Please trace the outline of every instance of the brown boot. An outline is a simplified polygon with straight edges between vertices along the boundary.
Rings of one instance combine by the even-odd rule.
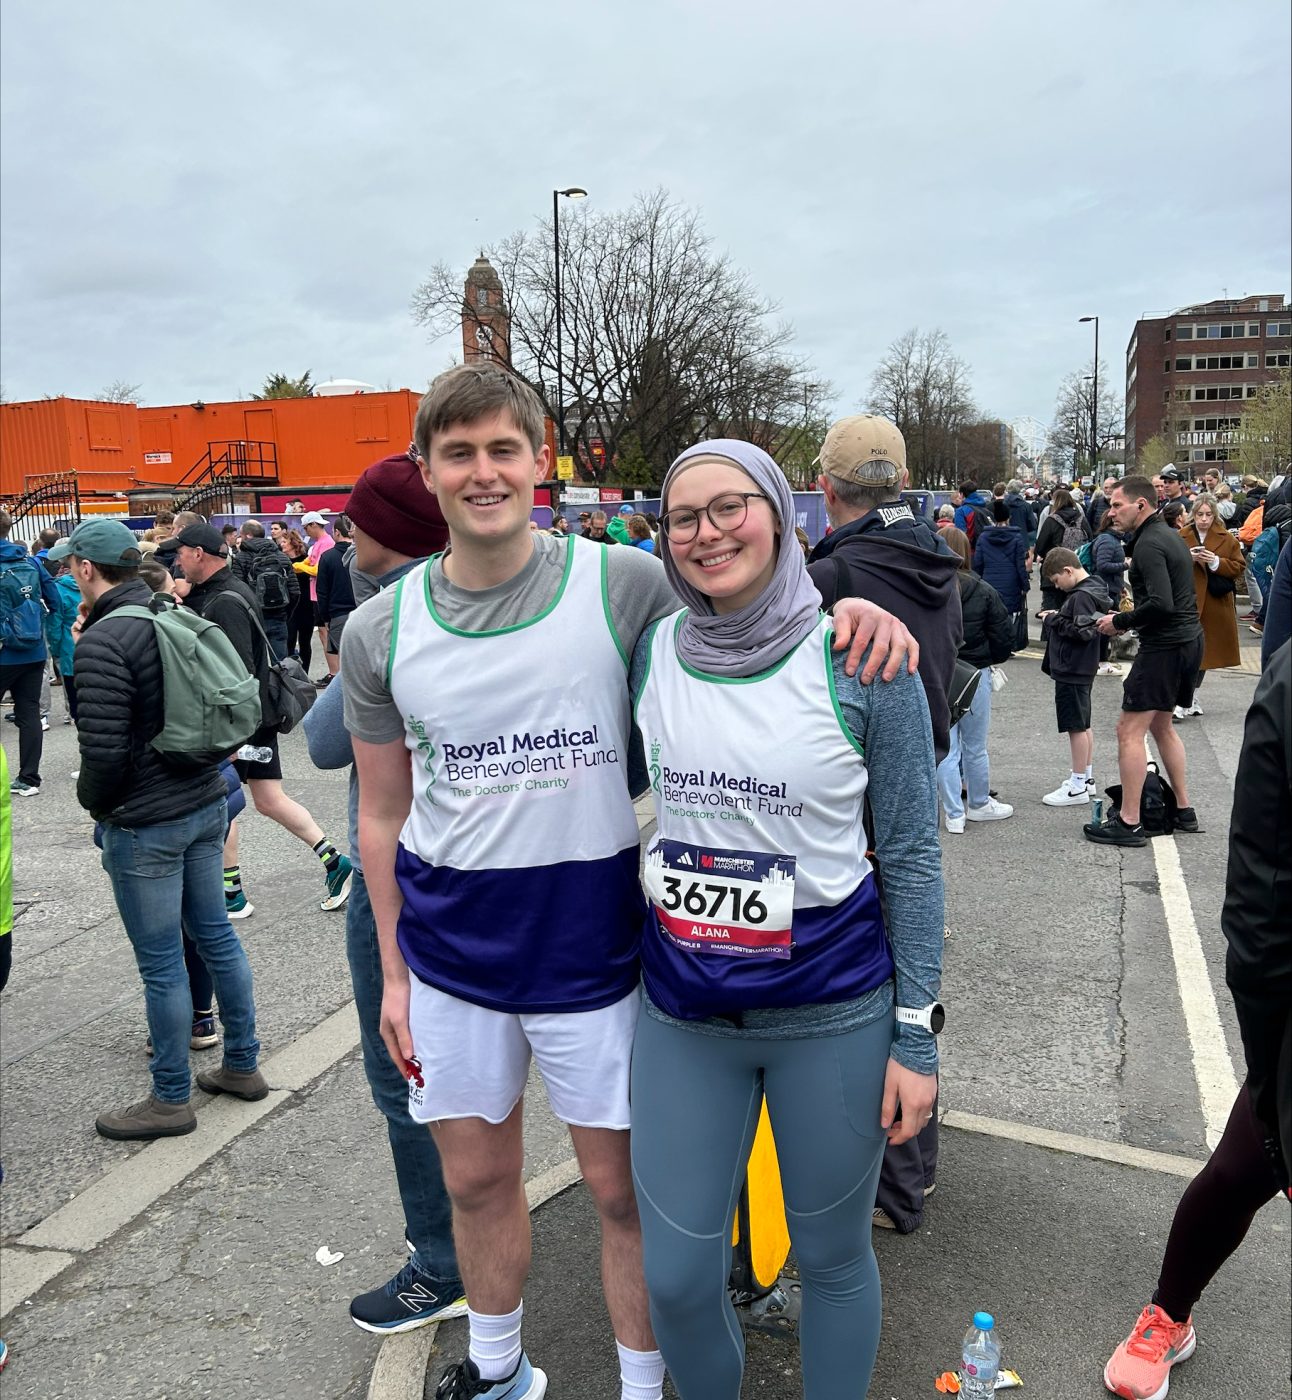
[[[218,1070],[202,1072],[197,1075],[197,1082],[200,1088],[211,1094],[227,1093],[247,1101],[263,1100],[269,1094],[269,1086],[259,1070],[241,1071],[222,1065]]]
[[[196,1115],[189,1102],[179,1103],[164,1102],[150,1094],[147,1098],[122,1110],[100,1114],[94,1126],[100,1135],[113,1140],[152,1140],[160,1137],[184,1135],[193,1132],[197,1126]]]

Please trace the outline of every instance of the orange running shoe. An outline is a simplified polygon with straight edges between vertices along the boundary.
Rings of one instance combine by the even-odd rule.
[[[1196,1347],[1196,1338],[1191,1318],[1177,1325],[1156,1305],[1150,1304],[1141,1313],[1128,1339],[1117,1347],[1104,1369],[1104,1382],[1109,1391],[1128,1400],[1163,1400],[1169,1389],[1169,1374],[1172,1367],[1192,1355]]]

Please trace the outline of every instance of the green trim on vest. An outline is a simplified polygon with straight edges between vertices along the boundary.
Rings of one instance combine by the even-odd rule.
[[[706,683],[725,685],[744,685],[757,683],[775,676],[788,662],[811,633],[808,633],[771,667],[754,675],[746,677],[729,677],[712,675],[693,668],[675,651],[676,660],[681,668],[687,675]],[[675,639],[688,610],[684,610],[678,617],[674,632]]]
[[[431,556],[427,563],[424,590],[427,607],[432,620],[444,631],[454,636],[468,639],[497,637],[526,629],[547,617],[560,603],[572,572],[575,538],[570,536],[567,540],[567,560],[560,584],[551,602],[536,615],[518,623],[501,628],[476,632],[459,629],[449,624],[438,614],[433,601],[431,585],[432,572],[436,562],[444,557],[443,553]],[[622,655],[622,650],[616,637],[616,644]]]
[[[834,634],[833,629],[828,629],[824,635],[824,659],[831,703],[841,730],[849,743],[864,760],[865,755],[863,746],[851,730],[842,711],[838,696],[831,650]]]

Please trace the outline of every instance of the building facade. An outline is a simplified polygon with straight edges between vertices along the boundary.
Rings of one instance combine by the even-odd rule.
[[[1200,477],[1207,465],[1237,459],[1240,421],[1245,407],[1257,398],[1260,388],[1292,367],[1292,312],[1283,295],[1260,295],[1188,306],[1164,316],[1138,320],[1127,347],[1125,395],[1126,461],[1137,466],[1140,452],[1153,437],[1164,434],[1173,447],[1175,463]]]
[[[469,270],[465,281],[462,317],[462,338],[464,361],[494,360],[511,367],[510,337],[510,317],[506,307],[501,280],[489,261],[482,253]]]

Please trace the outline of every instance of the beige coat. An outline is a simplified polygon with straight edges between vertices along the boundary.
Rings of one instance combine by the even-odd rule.
[[[1203,671],[1240,665],[1240,653],[1235,596],[1233,590],[1224,596],[1213,596],[1207,585],[1208,568],[1195,560],[1194,567],[1195,598],[1204,633]],[[1236,581],[1242,576],[1245,566],[1240,546],[1235,536],[1217,522],[1208,531],[1204,540],[1199,540],[1195,526],[1187,526],[1182,533],[1185,543],[1192,548],[1199,544],[1219,556],[1218,574]]]

